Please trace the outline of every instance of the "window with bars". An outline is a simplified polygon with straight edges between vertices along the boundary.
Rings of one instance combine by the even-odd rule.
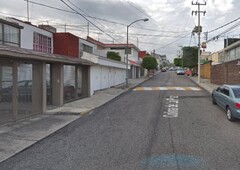
[[[33,39],[33,50],[36,51],[40,52],[51,53],[52,51],[51,37],[46,36],[38,33],[34,32]]]

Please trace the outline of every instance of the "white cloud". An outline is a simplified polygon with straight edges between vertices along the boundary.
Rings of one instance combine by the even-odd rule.
[[[131,35],[130,40],[131,42],[136,43],[136,39],[139,38],[139,46],[141,50],[153,51],[151,50],[156,49],[162,53],[167,54],[169,58],[173,58],[175,52],[177,55],[178,46],[187,46],[189,43],[194,44],[194,42],[190,35],[185,38],[180,39],[179,37],[191,32],[197,20],[197,16],[191,16],[191,11],[196,10],[196,6],[192,6],[192,0],[80,0],[69,0],[89,15],[124,24],[128,24],[137,19],[148,17],[150,19],[147,23],[139,22],[134,24],[130,30],[131,33],[146,34],[150,36],[141,36]],[[238,10],[240,7],[240,3],[233,0],[207,0],[207,6],[201,6],[201,9],[207,12],[205,17],[201,17],[201,22],[204,31],[210,30],[220,26],[238,17]],[[37,23],[46,23],[46,19],[51,24],[61,23],[62,24],[70,24],[87,25],[87,21],[85,20],[79,15],[62,12],[30,3],[30,7],[31,21]],[[126,42],[126,26],[119,25],[99,20],[89,18],[91,21],[106,32],[110,34],[120,42]],[[0,15],[8,14],[11,15],[25,16],[26,20],[26,1],[11,0],[1,2],[0,11]],[[59,0],[33,0],[37,2],[68,10],[71,10]],[[91,35],[95,37],[100,37],[100,40],[107,39],[112,42],[112,39],[103,34],[96,34],[95,32],[101,32],[92,26],[91,27]],[[83,26],[78,28],[84,30],[83,32],[70,30],[75,34],[84,38],[86,35],[86,27]],[[209,43],[214,47],[213,49],[219,48],[219,45],[215,47],[214,45],[219,43]],[[148,30],[135,28],[135,27],[148,28]],[[204,0],[198,0],[198,2],[204,2]],[[160,35],[155,37],[150,35]],[[118,33],[116,34],[111,34],[111,32]],[[79,9],[75,8],[82,13]]]

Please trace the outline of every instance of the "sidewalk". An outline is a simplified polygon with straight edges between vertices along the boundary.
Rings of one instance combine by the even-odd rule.
[[[46,137],[60,129],[79,118],[85,114],[104,104],[123,93],[147,80],[146,78],[140,78],[138,79],[129,79],[129,88],[126,88],[124,84],[115,87],[97,91],[94,95],[90,97],[65,104],[61,107],[47,111],[47,113],[38,115],[15,122],[10,123],[2,125],[0,125],[0,162],[5,160],[19,152],[25,149],[38,141]]]
[[[207,91],[211,94],[213,90],[214,89],[218,87],[219,85],[214,84],[210,83],[210,80],[208,79],[201,79],[200,83],[198,83],[198,77],[196,76],[193,77],[189,76],[190,79],[196,83],[201,87]]]

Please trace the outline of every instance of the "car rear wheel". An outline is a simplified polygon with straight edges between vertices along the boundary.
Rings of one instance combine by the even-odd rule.
[[[234,121],[235,120],[234,116],[233,116],[231,111],[229,107],[227,107],[226,112],[227,119],[230,121]]]

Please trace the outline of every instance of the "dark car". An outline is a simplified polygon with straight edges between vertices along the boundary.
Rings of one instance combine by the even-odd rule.
[[[32,99],[32,80],[22,80],[17,83],[18,99],[20,101],[31,101]],[[8,86],[10,87],[4,88],[2,90],[2,101],[11,101],[12,99],[12,86]],[[64,88],[64,97],[73,97],[74,95],[75,90],[74,86],[69,85],[65,85]],[[47,97],[51,96],[51,87],[49,83],[47,83]]]
[[[231,121],[235,120],[236,118],[240,119],[240,85],[224,85],[220,86],[212,92],[212,100],[213,104],[216,104],[226,111],[226,115],[228,120]]]

